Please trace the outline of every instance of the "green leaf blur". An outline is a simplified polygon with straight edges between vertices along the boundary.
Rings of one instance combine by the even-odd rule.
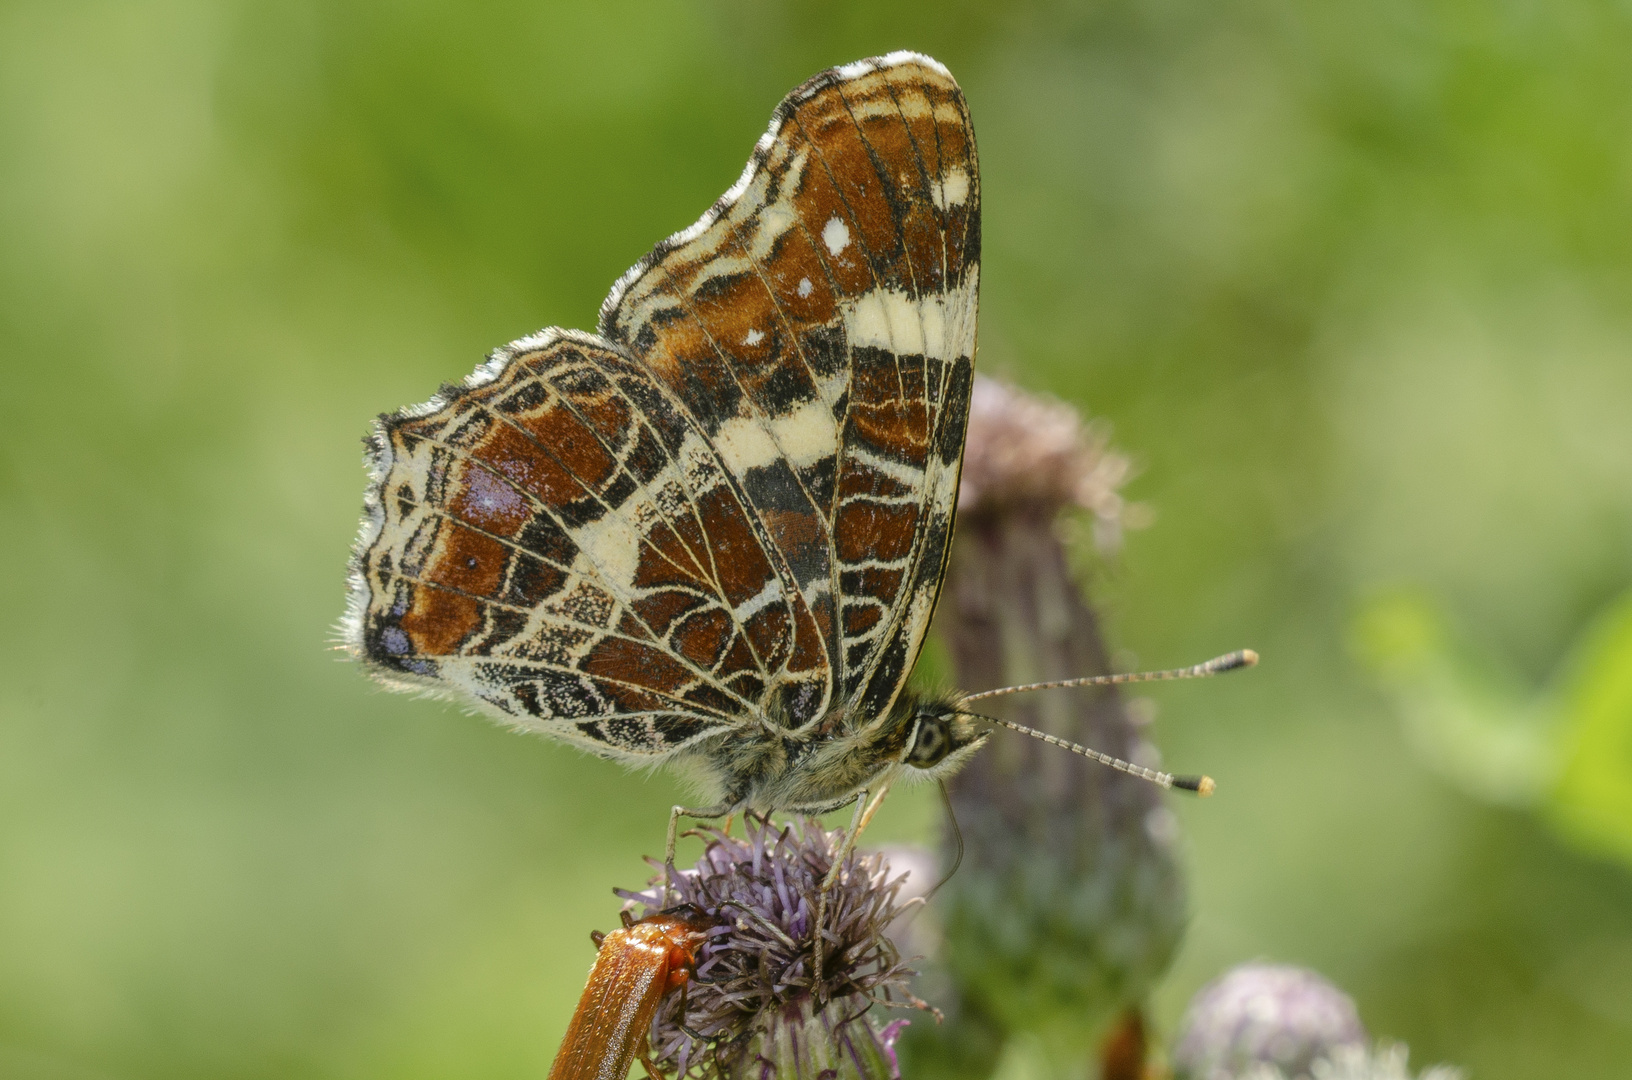
[[[1616,856],[1632,867],[1632,597],[1620,600],[1592,631],[1580,650],[1575,681],[1566,700],[1570,724],[1562,736],[1564,765],[1549,809],[1560,828],[1590,851]]]
[[[1169,1031],[1191,991],[1231,963],[1258,956],[1315,966],[1356,996],[1368,1027],[1478,1077],[1623,1077],[1632,1054],[1632,875],[1624,859],[1628,772],[1625,663],[1582,689],[1579,738],[1560,760],[1556,818],[1475,798],[1423,758],[1349,637],[1357,611],[1386,589],[1428,597],[1472,652],[1518,686],[1543,686],[1632,575],[1632,10],[1599,0],[1485,4],[1442,0],[820,3],[262,0],[12,0],[0,9],[0,739],[0,1075],[29,1078],[542,1077],[592,958],[587,931],[615,924],[614,886],[641,883],[679,786],[500,731],[447,705],[381,694],[329,648],[364,480],[358,444],[373,414],[426,398],[497,345],[551,323],[588,328],[610,283],[657,239],[691,222],[735,178],[779,95],[822,67],[899,47],[934,53],[964,84],[981,139],[985,211],[981,365],[1103,416],[1143,471],[1129,493],[1159,516],[1095,582],[1125,661],[1168,666],[1251,645],[1265,656],[1257,672],[1154,692],[1167,762],[1218,777],[1219,797],[1179,807],[1189,837],[1195,921],[1156,1010]],[[935,799],[909,791],[881,814],[880,838],[930,835]]]

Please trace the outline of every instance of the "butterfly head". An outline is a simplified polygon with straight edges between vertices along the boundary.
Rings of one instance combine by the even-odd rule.
[[[906,702],[904,750],[900,762],[924,778],[943,778],[958,770],[985,741],[991,732],[960,708],[960,699],[956,697],[927,697]]]

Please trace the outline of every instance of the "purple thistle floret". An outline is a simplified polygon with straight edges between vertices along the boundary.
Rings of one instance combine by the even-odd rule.
[[[1352,999],[1318,973],[1294,966],[1256,962],[1238,965],[1198,991],[1186,1011],[1173,1055],[1174,1072],[1185,1080],[1229,1080],[1259,1064],[1275,1066],[1291,1077],[1307,1077],[1315,1059],[1331,1055],[1337,1048],[1364,1046],[1368,1038]]]
[[[891,1051],[898,1028],[877,1033],[863,1015],[874,1004],[928,1008],[905,989],[913,975],[884,931],[891,921],[921,900],[897,903],[905,875],[892,878],[883,855],[851,852],[827,899],[822,994],[813,993],[813,921],[817,892],[843,842],[843,832],[826,832],[815,821],[803,820],[780,826],[750,816],[745,837],[732,837],[715,828],[697,830],[707,844],[695,867],[677,871],[666,898],[662,866],[645,891],[616,890],[640,916],[686,903],[719,921],[698,953],[695,974],[683,994],[670,994],[654,1021],[650,1039],[654,1063],[677,1076],[728,1076],[746,1055],[754,1057],[768,1074],[778,1055],[772,1033],[792,1024],[801,1055],[830,1041],[836,1060],[877,1059],[881,1078],[896,1074]]]

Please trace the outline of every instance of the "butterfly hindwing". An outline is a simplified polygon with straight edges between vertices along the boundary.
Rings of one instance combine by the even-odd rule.
[[[459,690],[517,724],[604,750],[661,755],[756,710],[770,675],[787,665],[794,639],[787,585],[766,553],[767,543],[699,429],[644,369],[589,336],[551,331],[502,351],[472,382],[424,408],[385,419],[377,436],[375,525],[360,547],[357,579],[360,650],[392,680],[428,688]]]

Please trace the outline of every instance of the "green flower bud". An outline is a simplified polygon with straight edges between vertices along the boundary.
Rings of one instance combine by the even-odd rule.
[[[1142,1003],[1176,951],[1186,920],[1186,891],[1175,851],[1177,827],[1158,787],[1036,740],[999,733],[949,785],[966,849],[965,861],[942,894],[945,955],[959,995],[947,1038],[964,1038],[984,1026],[988,1049],[1017,1031],[1036,1034],[1060,1069],[1090,1054],[1113,1018]],[[1119,535],[1128,510],[1115,491],[1129,470],[1067,407],[977,378],[969,427],[958,529],[940,608],[939,628],[951,651],[959,687],[969,691],[1109,672],[1109,660],[1096,617],[1071,571],[1059,528],[1067,509],[1090,510],[1102,543]],[[1127,703],[1111,688],[1050,690],[981,702],[996,715],[1140,764],[1157,763]]]

